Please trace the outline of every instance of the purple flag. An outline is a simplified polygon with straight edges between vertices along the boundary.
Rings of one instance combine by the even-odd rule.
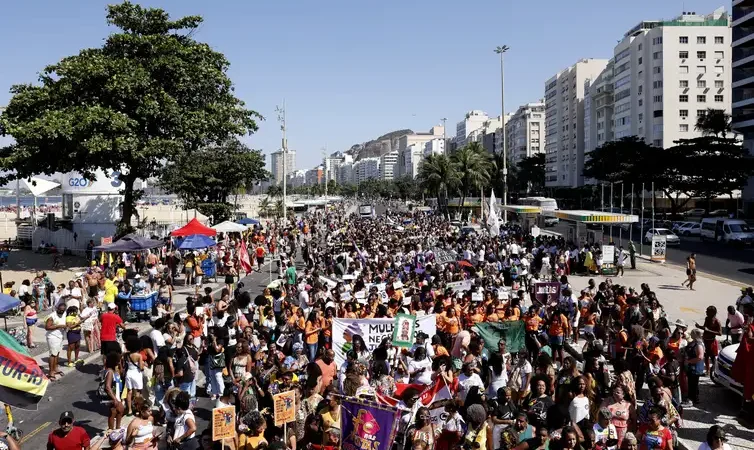
[[[369,401],[352,398],[344,398],[341,407],[342,443],[342,450],[390,450],[394,441],[400,416],[400,412],[397,408]]]

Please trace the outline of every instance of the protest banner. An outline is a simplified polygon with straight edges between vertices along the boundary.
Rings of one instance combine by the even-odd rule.
[[[498,342],[503,338],[506,343],[506,350],[511,353],[515,353],[524,348],[525,348],[525,329],[523,321],[506,321],[504,322],[485,322],[476,324],[473,328],[484,340],[485,346],[490,353],[494,353],[498,352]]]
[[[236,423],[235,416],[236,415],[234,406],[227,406],[229,407],[215,408],[212,411],[212,440],[216,441],[234,437],[235,435],[235,427]]]
[[[401,413],[396,407],[354,398],[344,398],[341,406],[342,442],[341,449],[346,450],[391,450],[396,434]]]
[[[295,391],[292,390],[273,395],[274,423],[276,427],[281,427],[285,424],[295,420]]]
[[[463,280],[465,281],[452,282],[446,283],[446,287],[453,290],[454,293],[462,292],[470,290],[472,286],[472,280]]]
[[[333,349],[335,353],[335,363],[339,368],[346,360],[345,354],[352,348],[352,341],[354,334],[363,337],[367,351],[371,353],[385,338],[392,339],[395,323],[393,318],[377,319],[345,319],[335,318],[332,325],[333,333],[332,337]],[[414,335],[420,331],[431,337],[436,334],[436,314],[417,317]]]
[[[560,298],[560,290],[561,286],[559,282],[538,282],[533,284],[534,294],[534,299],[542,305],[546,305],[558,302]]]
[[[452,251],[448,251],[438,248],[431,249],[434,256],[434,262],[438,264],[445,264],[453,262],[456,262],[457,258],[457,254]]]
[[[378,402],[392,406],[396,406],[400,401],[398,399],[406,389],[413,388],[421,392],[419,396],[419,402],[430,409],[431,419],[436,426],[441,426],[447,421],[447,413],[445,410],[446,403],[453,401],[453,393],[442,378],[437,378],[432,385],[427,385],[396,383],[396,387],[392,398],[379,393],[377,395]]]

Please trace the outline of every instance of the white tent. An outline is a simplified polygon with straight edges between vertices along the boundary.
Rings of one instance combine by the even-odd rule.
[[[213,229],[219,232],[227,233],[232,232],[243,232],[247,230],[246,226],[229,221],[225,221],[211,227]]]

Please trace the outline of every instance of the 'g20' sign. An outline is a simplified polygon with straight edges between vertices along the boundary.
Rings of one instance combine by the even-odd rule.
[[[68,179],[68,185],[72,188],[79,189],[83,189],[95,187],[95,182],[84,177],[79,175],[80,176],[74,176]],[[109,185],[114,188],[118,188],[122,186],[123,182],[120,178],[121,172],[119,171],[112,171],[107,178],[109,178]],[[102,186],[100,183],[100,189]]]
[[[73,187],[77,187],[84,188],[90,185],[90,181],[87,179],[83,177],[75,177],[73,178],[69,178],[68,182],[69,186]]]

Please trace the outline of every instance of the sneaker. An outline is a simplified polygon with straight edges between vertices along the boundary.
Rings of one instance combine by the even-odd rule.
[[[84,360],[82,359],[77,359],[75,362],[75,364],[83,364],[84,362]]]
[[[67,364],[67,367],[74,367],[74,363],[69,361]]]

